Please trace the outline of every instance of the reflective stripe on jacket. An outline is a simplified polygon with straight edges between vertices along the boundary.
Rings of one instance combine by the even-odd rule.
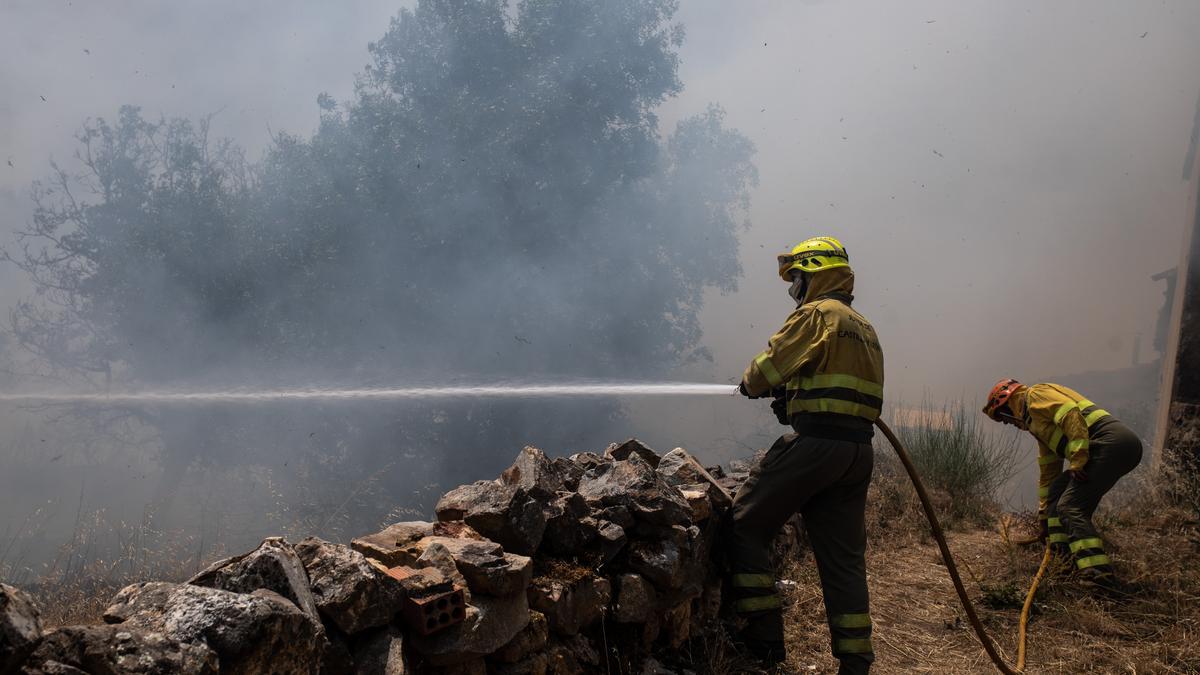
[[[1039,447],[1038,460],[1040,469],[1039,486],[1039,508],[1044,513],[1047,506],[1050,484],[1062,473],[1062,460],[1067,459],[1070,470],[1080,470],[1086,465],[1089,455],[1089,429],[1111,415],[1077,392],[1064,386],[1050,383],[1038,383],[1014,394],[1013,413],[1020,417],[1026,429],[1037,439]]]
[[[849,268],[836,268],[813,275],[803,304],[790,315],[782,328],[768,340],[768,348],[755,357],[742,378],[751,395],[761,396],[786,384],[789,416],[812,413],[834,413],[853,416],[872,421],[881,413],[884,377],[882,349],[874,329],[863,316],[851,308],[854,273]]]

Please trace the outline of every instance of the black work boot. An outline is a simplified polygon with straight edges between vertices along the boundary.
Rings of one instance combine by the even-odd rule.
[[[770,641],[751,638],[743,638],[742,644],[747,654],[756,660],[770,672],[776,666],[784,662],[786,658],[785,644],[781,641]]]
[[[1123,597],[1132,594],[1132,589],[1116,577],[1111,570],[1106,567],[1099,567],[1080,570],[1078,575],[1081,585],[1111,597]]]

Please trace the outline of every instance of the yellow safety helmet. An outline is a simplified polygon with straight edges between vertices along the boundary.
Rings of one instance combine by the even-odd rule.
[[[818,272],[839,267],[848,267],[848,255],[845,248],[837,239],[830,237],[816,237],[807,240],[794,247],[790,253],[780,254],[777,258],[779,265],[779,275],[785,281],[791,282],[791,271],[796,270],[804,272]]]

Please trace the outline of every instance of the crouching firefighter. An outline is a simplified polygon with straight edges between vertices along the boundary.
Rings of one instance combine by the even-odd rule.
[[[780,277],[791,283],[789,293],[798,306],[746,370],[739,391],[750,398],[771,397],[781,423],[791,425],[795,433],[782,436],[772,446],[736,494],[725,544],[731,575],[729,596],[745,622],[739,641],[764,663],[776,663],[784,659],[782,609],[769,556],[771,543],[785,521],[798,511],[802,516],[818,567],[834,655],[841,663],[840,673],[868,673],[873,656],[865,561],[865,503],[873,466],[872,424],[881,412],[884,375],[882,350],[872,325],[851,307],[854,278],[845,248],[835,238],[819,237],[805,241],[778,258]]]
[[[1119,479],[1137,467],[1143,454],[1143,446],[1137,435],[1114,417],[1074,390],[1057,384],[1043,383],[1026,386],[1011,378],[997,383],[990,392],[983,412],[991,419],[1029,431],[1037,440],[1040,471],[1038,494],[1042,536],[1059,556],[1071,556],[1082,581],[1106,590],[1121,591],[1102,540],[1092,522],[1092,517],[1104,495],[1112,489]],[[1064,459],[1068,469],[1063,471]]]

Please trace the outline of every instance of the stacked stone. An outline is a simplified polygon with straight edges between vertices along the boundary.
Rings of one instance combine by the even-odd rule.
[[[719,577],[709,561],[717,524],[716,513],[726,505],[722,492],[703,481],[687,453],[680,449],[661,457],[636,440],[610,446],[602,455],[587,453],[552,460],[535,448],[525,448],[498,480],[461,487],[445,495],[436,508],[439,522],[461,522],[509,549],[534,555],[536,573],[526,592],[530,607],[529,638],[515,641],[525,649],[504,649],[486,659],[492,671],[508,673],[579,672],[602,669],[639,672],[642,660],[655,650],[679,649],[695,629],[715,624],[720,592]]]
[[[252,552],[217,562],[185,583],[138,583],[121,590],[103,615],[107,625],[61,628],[44,634],[31,601],[15,589],[0,585],[0,673],[194,673],[537,674],[596,672],[671,672],[689,639],[717,629],[721,576],[710,555],[728,498],[722,490],[706,482],[693,459],[681,448],[660,456],[634,439],[596,452],[551,459],[535,448],[525,448],[499,479],[462,486],[446,494],[436,505],[436,522],[401,522],[345,546],[310,538],[295,544],[270,537]],[[426,635],[406,624],[401,611],[406,601],[433,586],[462,589],[467,603],[461,622]],[[744,475],[719,476],[726,489],[735,489]]]

